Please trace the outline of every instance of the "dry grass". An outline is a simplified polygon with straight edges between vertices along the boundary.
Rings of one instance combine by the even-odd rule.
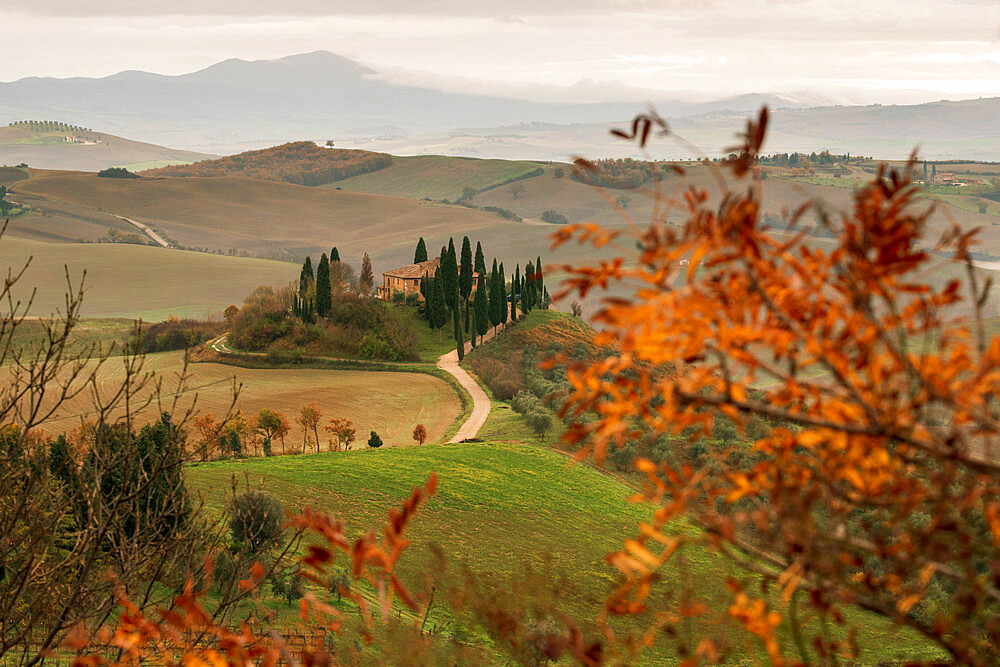
[[[266,407],[283,413],[293,425],[285,445],[301,447],[303,433],[293,420],[303,405],[316,401],[323,415],[323,423],[333,416],[354,420],[358,436],[356,447],[365,444],[370,430],[377,430],[387,446],[413,446],[412,428],[422,422],[428,430],[428,443],[439,440],[462,409],[454,390],[440,379],[422,373],[304,369],[249,369],[214,363],[189,364],[189,376],[180,387],[182,394],[175,411],[169,404],[150,405],[138,413],[140,422],[153,421],[163,409],[179,414],[193,408],[199,413],[210,412],[220,418],[231,405],[234,379],[242,385],[236,406],[249,416]],[[145,370],[154,371],[161,380],[163,396],[171,395],[178,387],[183,364],[183,352],[168,352],[147,356]],[[46,426],[53,433],[67,431],[93,415],[89,398],[81,397],[68,402]],[[124,378],[122,359],[109,359],[100,376],[100,388],[107,393],[120,385]],[[321,441],[325,450],[326,434],[320,430]],[[280,452],[280,444],[275,443],[275,450]]]

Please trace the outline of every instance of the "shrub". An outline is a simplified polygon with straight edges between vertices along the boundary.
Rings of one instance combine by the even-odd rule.
[[[511,407],[520,414],[527,414],[541,404],[538,397],[526,390],[522,390],[515,395],[511,402]]]
[[[141,178],[137,174],[133,173],[122,167],[112,167],[99,171],[97,175],[104,178],[135,179]]]
[[[254,553],[265,551],[267,546],[277,541],[282,536],[283,510],[281,504],[276,498],[258,490],[252,490],[237,496],[233,501],[229,526],[233,542]]]
[[[406,293],[404,301],[407,306],[416,307],[419,303],[419,293],[414,291]]]
[[[556,224],[563,225],[568,224],[567,218],[563,215],[553,210],[548,210],[542,213],[541,219],[545,222],[552,224]]]
[[[297,568],[275,573],[270,577],[270,583],[272,590],[276,596],[282,599],[289,605],[302,598],[305,591],[304,586],[305,580]]]
[[[553,421],[552,415],[549,411],[542,409],[538,409],[530,411],[526,415],[526,419],[529,425],[538,437],[543,437],[548,430],[552,427]]]
[[[400,357],[400,353],[387,342],[377,335],[369,333],[365,335],[359,350],[360,356],[367,359],[397,361]]]
[[[405,297],[403,292],[399,290],[393,290],[392,297],[392,302],[397,305],[400,305],[404,303]]]
[[[374,431],[370,431],[370,437],[367,443],[369,447],[374,448],[378,448],[382,446],[383,442],[379,435]]]

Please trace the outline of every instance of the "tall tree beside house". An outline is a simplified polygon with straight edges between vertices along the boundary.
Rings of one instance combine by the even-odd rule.
[[[932,169],[931,178],[933,179],[935,178],[937,174],[936,165],[935,163],[932,163]]]
[[[322,254],[317,268],[316,279],[316,308],[317,314],[321,317],[325,317],[329,314],[332,307],[331,285],[330,274],[330,263],[325,253]]]
[[[530,297],[529,299],[527,280],[523,275],[520,282],[520,290],[521,298],[520,302],[523,314],[526,314],[530,312],[531,308]]]
[[[441,263],[440,272],[442,275],[446,303],[449,308],[453,309],[457,307],[459,293],[457,256],[453,239],[450,239],[445,255],[442,259]]]
[[[468,300],[472,292],[473,276],[473,259],[470,240],[467,235],[463,239],[460,258],[459,289],[461,297],[464,301]]]
[[[417,264],[428,261],[428,256],[426,246],[424,239],[420,237],[416,246],[413,263]]]
[[[464,360],[464,339],[460,320],[459,309],[457,308],[452,311],[452,315],[457,354],[459,361]]]
[[[480,242],[477,242],[474,263],[474,271],[481,275],[486,272],[486,268],[484,256]]]
[[[359,279],[359,289],[363,295],[370,295],[374,285],[374,275],[370,258],[367,252],[365,252],[363,258],[361,272]]]
[[[490,326],[488,294],[485,272],[481,272],[478,278],[473,307],[474,311],[474,319],[476,328],[475,332],[481,337],[486,334]]]
[[[444,281],[440,276],[436,276],[432,281],[430,302],[428,307],[429,319],[432,329],[438,329],[440,338],[440,330],[446,324],[448,312],[444,289]]]

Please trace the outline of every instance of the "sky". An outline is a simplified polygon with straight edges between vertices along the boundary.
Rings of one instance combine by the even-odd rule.
[[[1000,0],[506,0],[500,3],[465,0],[126,0],[3,0],[0,6],[2,78],[7,81],[29,76],[106,76],[129,68],[174,75],[197,70],[227,58],[268,59],[323,49],[360,61],[389,79],[447,89],[583,101],[617,98],[630,89],[638,98],[651,89],[697,100],[752,92],[784,94],[844,103],[909,102],[1000,95]]]

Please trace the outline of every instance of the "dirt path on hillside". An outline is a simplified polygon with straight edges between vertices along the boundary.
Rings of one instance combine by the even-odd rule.
[[[439,357],[437,367],[452,375],[467,392],[473,400],[473,408],[469,417],[449,442],[457,443],[470,438],[474,438],[485,423],[491,410],[491,402],[489,398],[479,385],[459,364],[457,349]]]
[[[122,216],[115,216],[137,227],[158,244],[163,247],[169,247],[169,243],[161,237],[146,225]]]

